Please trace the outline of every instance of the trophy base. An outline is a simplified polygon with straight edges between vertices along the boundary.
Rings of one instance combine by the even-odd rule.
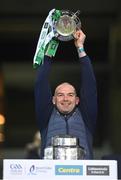
[[[60,135],[52,137],[51,146],[45,148],[44,153],[44,159],[49,159],[47,160],[51,159],[62,160],[73,160],[84,159],[85,155],[85,151],[83,147],[79,146],[79,142],[78,138],[72,136],[62,135],[58,136]]]

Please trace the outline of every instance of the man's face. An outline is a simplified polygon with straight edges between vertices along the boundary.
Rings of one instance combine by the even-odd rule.
[[[62,113],[67,114],[71,112],[79,102],[79,98],[76,95],[76,94],[75,90],[73,86],[67,83],[64,83],[60,85],[56,88],[54,97],[53,98],[53,104],[55,104],[58,110]]]

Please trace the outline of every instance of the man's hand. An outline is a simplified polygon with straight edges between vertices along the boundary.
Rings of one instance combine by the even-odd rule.
[[[78,31],[74,32],[73,37],[74,35],[74,43],[77,48],[80,48],[84,46],[84,43],[86,36],[83,32],[82,30],[76,30]]]

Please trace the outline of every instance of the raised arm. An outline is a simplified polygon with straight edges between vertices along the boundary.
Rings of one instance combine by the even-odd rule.
[[[38,67],[36,74],[35,87],[35,106],[36,116],[40,130],[41,131],[45,128],[46,128],[48,121],[49,118],[53,107],[52,102],[52,97],[51,90],[49,84],[49,75],[51,67],[51,63],[52,61],[50,57],[45,56],[44,62],[45,63]]]
[[[81,58],[80,57],[81,71],[81,77],[80,98],[80,107],[82,115],[84,120],[87,125],[88,128],[90,129],[91,133],[94,133],[96,123],[97,113],[97,97],[96,82],[94,74],[92,67],[91,62],[88,56],[86,56]]]
[[[75,34],[75,46],[76,46],[78,51],[80,64],[81,68],[80,77],[80,102],[79,106],[81,110],[82,115],[85,122],[91,133],[94,133],[96,123],[97,113],[97,92],[95,76],[93,70],[93,68],[91,62],[89,58],[86,54],[84,50],[84,45],[85,37],[86,37],[84,33],[80,30]]]

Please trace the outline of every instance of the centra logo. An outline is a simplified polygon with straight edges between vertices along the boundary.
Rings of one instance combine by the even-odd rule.
[[[55,165],[55,175],[83,175],[83,166],[79,165]]]

